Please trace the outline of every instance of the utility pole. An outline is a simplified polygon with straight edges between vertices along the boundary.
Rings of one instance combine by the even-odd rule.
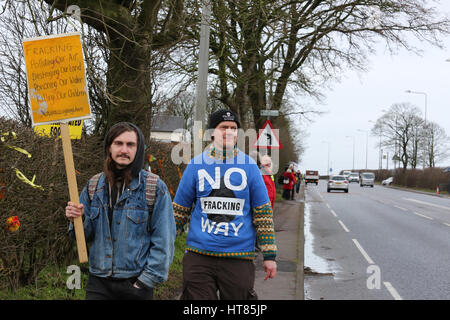
[[[200,35],[199,61],[198,68],[198,78],[196,92],[196,98],[195,119],[193,132],[194,140],[194,154],[195,156],[199,154],[203,151],[203,139],[205,124],[204,125],[207,102],[207,91],[209,56],[210,17],[211,15],[211,4],[210,0],[203,0],[202,11],[202,17]]]

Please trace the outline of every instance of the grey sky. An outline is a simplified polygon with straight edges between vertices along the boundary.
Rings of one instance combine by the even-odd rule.
[[[344,169],[352,169],[353,149],[353,139],[345,136],[354,136],[355,142],[355,169],[364,169],[366,162],[366,133],[356,129],[369,130],[368,159],[368,169],[379,169],[379,151],[377,144],[379,137],[371,136],[370,131],[373,125],[369,120],[375,121],[383,114],[382,109],[387,110],[394,103],[408,102],[417,106],[424,112],[425,106],[425,99],[423,94],[408,94],[405,90],[426,92],[428,97],[427,110],[427,120],[436,122],[445,129],[446,133],[450,136],[450,62],[444,61],[450,57],[450,37],[443,38],[443,43],[446,48],[442,50],[424,43],[415,44],[423,51],[422,57],[401,49],[396,56],[391,56],[384,51],[384,46],[380,46],[377,55],[370,58],[369,71],[361,74],[351,71],[342,76],[342,82],[333,84],[333,89],[323,92],[326,97],[323,104],[309,103],[318,110],[329,112],[321,116],[315,117],[313,123],[308,124],[307,129],[309,136],[306,140],[306,149],[299,166],[300,170],[314,169],[319,170],[322,175],[327,172],[328,144],[322,141],[330,141],[330,161],[334,174]],[[450,14],[450,1],[445,1],[440,5],[441,11]],[[450,165],[450,158],[442,163],[436,163],[437,166]],[[393,162],[389,161],[389,168],[393,168]],[[383,168],[386,168],[386,160],[383,160]],[[389,158],[393,155],[391,151]]]

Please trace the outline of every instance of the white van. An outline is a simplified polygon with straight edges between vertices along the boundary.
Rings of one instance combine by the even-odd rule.
[[[360,176],[360,185],[361,187],[366,186],[374,187],[374,183],[375,177],[374,173],[368,172],[362,172]]]

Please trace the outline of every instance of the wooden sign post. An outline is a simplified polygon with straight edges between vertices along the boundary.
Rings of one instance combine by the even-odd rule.
[[[65,162],[66,173],[67,177],[70,197],[70,201],[78,205],[79,203],[79,197],[77,184],[74,165],[72,149],[69,131],[68,123],[60,123],[62,143]],[[74,222],[75,233],[77,245],[79,259],[80,263],[88,262],[88,259],[86,245],[82,217],[74,218],[73,224]]]
[[[23,43],[30,105],[33,126],[60,123],[60,128],[70,197],[70,201],[79,204],[79,198],[72,151],[68,122],[71,121],[87,119],[91,118],[91,112],[85,74],[81,37],[80,33],[70,33],[27,39],[23,39]],[[82,217],[74,219],[74,225],[79,259],[80,263],[88,262]]]

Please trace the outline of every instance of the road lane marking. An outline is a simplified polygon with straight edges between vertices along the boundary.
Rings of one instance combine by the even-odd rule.
[[[359,243],[356,239],[352,239],[356,246],[362,254],[363,256],[369,264],[375,264],[374,262],[369,256]]]
[[[414,214],[430,220],[434,220],[434,219],[425,215],[415,212],[413,212]]]
[[[342,227],[346,232],[351,232],[349,230],[344,224],[341,220],[338,220],[338,221]]]
[[[403,300],[402,298],[396,290],[391,284],[390,282],[383,282],[383,283],[387,289],[396,301],[397,300]]]
[[[408,198],[404,198],[402,199],[418,203],[427,205],[432,206],[443,209],[448,210],[450,210],[450,207],[443,206],[427,202],[413,199]]]
[[[327,203],[326,202],[326,206],[330,209],[331,209],[330,205]]]
[[[408,209],[395,205],[393,206],[401,210],[405,211],[409,210]]]
[[[331,213],[336,217],[337,217],[337,215],[334,210],[330,209]]]
[[[448,223],[442,223],[445,225],[450,227],[450,224]]]

